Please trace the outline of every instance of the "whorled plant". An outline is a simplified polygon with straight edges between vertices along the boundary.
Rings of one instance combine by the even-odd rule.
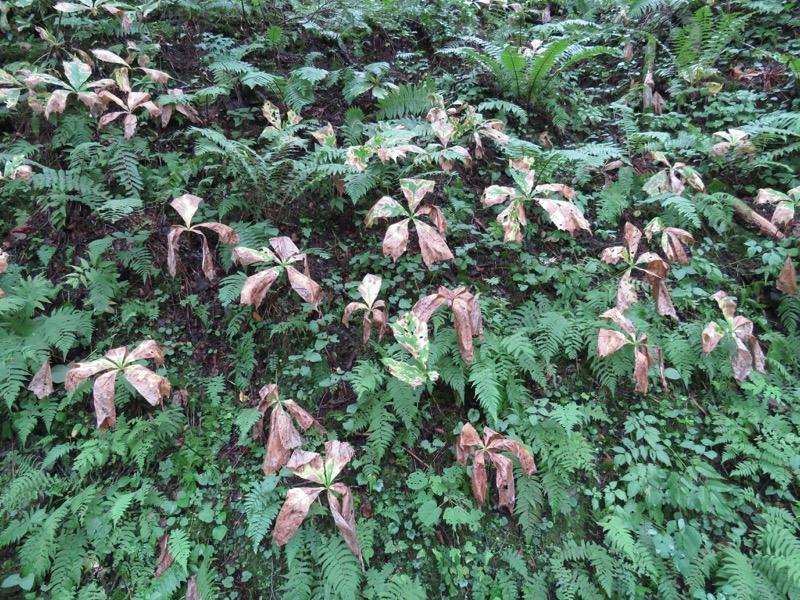
[[[663,356],[661,348],[657,346],[648,345],[648,338],[646,334],[637,335],[635,328],[632,322],[624,316],[618,308],[613,308],[600,315],[601,319],[614,322],[624,330],[625,334],[616,330],[600,329],[597,344],[597,354],[602,357],[610,356],[627,345],[632,345],[634,350],[634,373],[635,391],[647,394],[649,383],[648,373],[650,368],[656,364],[652,354],[657,356],[663,389],[667,389]]]
[[[509,202],[508,206],[498,215],[497,222],[502,226],[504,233],[504,242],[515,241],[519,243],[522,239],[522,230],[528,223],[523,203],[530,202],[539,204],[548,214],[552,222],[558,229],[572,233],[581,229],[591,232],[590,225],[576,205],[570,202],[577,196],[573,189],[563,184],[543,184],[534,186],[535,173],[529,160],[511,160],[511,173],[515,186],[492,185],[485,189],[482,198],[483,205],[487,207]],[[551,193],[561,196],[563,200],[550,198]]]
[[[378,340],[382,340],[388,321],[385,301],[377,299],[382,283],[382,278],[368,273],[357,288],[364,302],[351,302],[345,307],[342,322],[347,325],[352,314],[357,311],[365,311],[363,318],[363,343],[366,344],[370,337],[373,322],[378,325]]]
[[[120,347],[109,350],[104,357],[92,361],[75,363],[66,373],[65,387],[68,391],[72,391],[85,380],[100,374],[95,380],[93,394],[97,423],[101,433],[108,427],[114,428],[116,422],[115,391],[116,378],[120,374],[153,406],[159,405],[164,397],[168,397],[171,387],[167,379],[136,362],[143,360],[152,359],[160,368],[164,363],[163,353],[154,340],[146,340],[130,351],[125,347]]]
[[[427,323],[433,314],[442,304],[446,304],[453,313],[456,332],[461,355],[468,366],[474,357],[473,337],[483,338],[482,319],[480,305],[477,298],[468,291],[466,287],[459,287],[452,291],[440,285],[436,293],[424,297],[415,304],[412,311],[422,323]]]
[[[215,232],[223,243],[230,245],[239,244],[239,235],[230,227],[221,223],[207,222],[192,225],[192,220],[203,198],[190,194],[185,194],[172,201],[170,205],[183,219],[185,225],[172,225],[167,240],[167,263],[169,275],[176,276],[178,261],[178,242],[180,237],[184,232],[197,234],[201,239],[202,245],[202,270],[208,280],[213,283],[217,278],[214,268],[213,259],[206,236],[199,228],[203,228]]]
[[[661,164],[665,167],[654,174],[644,185],[642,189],[650,196],[655,196],[663,194],[670,194],[676,196],[681,195],[687,185],[696,191],[701,192],[705,191],[705,186],[699,175],[695,170],[684,163],[679,162],[671,164],[664,153],[654,150],[647,155],[656,164]]]
[[[420,320],[413,312],[408,312],[390,325],[397,343],[410,353],[411,359],[404,362],[388,356],[381,358],[382,362],[389,370],[391,375],[415,388],[427,381],[433,382],[437,380],[440,375],[435,371],[429,370],[428,363],[430,348],[427,323]]]
[[[274,252],[268,248],[263,248],[256,250],[244,247],[236,247],[233,251],[233,261],[243,266],[263,263],[276,263],[276,264],[247,278],[240,295],[240,302],[257,307],[262,303],[267,292],[283,271],[286,271],[291,288],[305,301],[311,304],[318,310],[318,304],[321,298],[321,288],[309,275],[307,256],[299,250],[289,237],[273,237],[269,241]],[[295,263],[303,263],[304,273],[291,266]]]
[[[407,201],[408,209],[404,208],[400,203],[388,196],[381,198],[370,210],[365,219],[365,224],[370,227],[377,219],[387,219],[400,216],[405,218],[389,226],[386,232],[383,243],[383,255],[392,257],[394,262],[406,252],[409,235],[409,224],[413,223],[417,231],[422,258],[428,269],[435,262],[454,259],[444,237],[447,229],[447,223],[442,212],[438,207],[428,204],[420,207],[421,199],[433,190],[435,182],[419,179],[400,179],[401,190]],[[435,227],[423,222],[420,217],[428,215]]]
[[[292,416],[302,430],[306,431],[313,426],[322,432],[326,432],[321,424],[298,404],[293,400],[280,398],[277,384],[268,384],[259,390],[260,402],[257,408],[262,415],[255,427],[256,436],[263,436],[263,423],[266,412],[271,408],[270,426],[263,466],[263,473],[268,476],[278,472],[289,461],[292,451],[302,445],[302,438],[293,421]]]
[[[318,453],[299,450],[295,450],[286,466],[295,475],[318,485],[293,488],[288,491],[285,501],[276,519],[273,534],[273,541],[279,546],[286,544],[295,534],[305,519],[312,505],[323,491],[327,492],[328,503],[335,523],[350,550],[358,557],[364,568],[363,560],[355,529],[355,514],[351,490],[344,483],[334,481],[354,455],[354,450],[348,443],[334,440],[325,443],[326,456],[324,458]]]
[[[626,264],[627,268],[618,284],[616,308],[621,312],[625,311],[634,303],[638,301],[638,296],[632,278],[633,269],[641,269],[645,274],[645,280],[651,287],[651,292],[655,301],[657,313],[678,319],[665,282],[670,267],[657,253],[647,252],[637,255],[642,233],[637,227],[628,222],[625,226],[624,245],[607,248],[602,252],[601,260],[607,264],[616,265],[621,261]]]
[[[735,345],[735,350],[731,358],[731,362],[734,378],[738,381],[742,381],[754,370],[759,373],[765,373],[765,358],[757,338],[753,333],[753,322],[742,315],[735,316],[736,303],[723,291],[718,291],[710,297],[716,301],[724,316],[727,325],[722,326],[715,321],[709,322],[702,333],[702,343],[703,351],[707,354],[711,353],[717,346],[722,338],[729,334],[733,338]]]
[[[472,470],[472,489],[479,507],[485,505],[488,479],[486,466],[488,461],[492,462],[496,469],[496,485],[499,495],[498,507],[505,507],[513,514],[515,503],[515,486],[512,460],[500,452],[508,452],[517,456],[525,473],[530,477],[537,469],[532,455],[520,442],[503,437],[497,432],[487,427],[483,428],[483,440],[469,421],[463,427],[456,441],[457,462],[466,467],[469,456],[473,455]]]

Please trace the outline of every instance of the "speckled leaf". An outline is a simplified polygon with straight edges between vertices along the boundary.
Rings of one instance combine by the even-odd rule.
[[[39,369],[30,382],[27,389],[36,395],[37,398],[42,399],[52,394],[54,390],[49,357]]]
[[[273,541],[279,546],[285,545],[294,535],[306,517],[311,506],[324,489],[319,487],[300,487],[291,489],[287,493],[287,497],[276,519],[273,535]]]
[[[537,198],[540,205],[545,209],[553,223],[558,229],[572,233],[580,229],[592,232],[589,223],[580,211],[577,206],[567,201],[563,201]]]
[[[797,274],[793,263],[790,257],[787,257],[776,282],[777,289],[785,294],[789,295],[798,296]]]

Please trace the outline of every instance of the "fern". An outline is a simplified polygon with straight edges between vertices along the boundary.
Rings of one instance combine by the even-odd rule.
[[[245,497],[243,507],[248,522],[246,534],[253,544],[254,552],[264,539],[280,509],[282,503],[279,494],[275,493],[278,478],[273,476],[261,480]]]
[[[429,97],[432,92],[430,81],[417,84],[400,84],[396,90],[392,90],[383,98],[379,99],[377,105],[379,110],[376,116],[377,120],[388,119],[396,119],[408,116],[423,116],[433,107]]]
[[[357,558],[349,549],[340,536],[333,536],[317,546],[315,553],[321,570],[325,588],[330,590],[336,597],[346,600],[358,597],[362,576],[360,564]]]
[[[173,558],[175,563],[180,566],[185,570],[187,567],[187,563],[191,550],[191,541],[188,534],[181,529],[173,529],[169,532],[168,543],[168,549],[170,554]]]

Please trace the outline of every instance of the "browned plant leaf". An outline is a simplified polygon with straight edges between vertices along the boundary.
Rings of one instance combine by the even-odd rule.
[[[342,483],[334,483],[328,491],[327,496],[330,509],[336,525],[343,537],[348,547],[354,555],[358,557],[364,571],[364,566],[363,559],[355,529],[355,514],[351,490]],[[338,492],[342,497],[341,503],[332,491]]]
[[[550,217],[553,223],[558,229],[572,233],[580,229],[592,232],[589,223],[580,211],[577,206],[567,201],[553,200],[541,198],[537,198],[539,204],[543,207]]]
[[[34,376],[30,382],[27,389],[36,395],[37,398],[42,399],[52,394],[54,390],[51,371],[50,362],[49,358],[48,358]]]
[[[286,499],[276,519],[273,534],[273,541],[279,546],[285,545],[297,531],[307,515],[310,507],[324,489],[320,487],[301,487],[289,489]]]
[[[777,289],[785,294],[796,296],[798,295],[797,274],[791,258],[787,257],[778,277],[776,284]]]
[[[616,352],[625,345],[631,343],[622,333],[614,330],[600,329],[599,331],[597,349],[597,354],[602,357],[607,357]]]
[[[197,584],[197,575],[192,575],[189,579],[187,583],[187,590],[185,600],[204,600],[201,596],[198,589]]]
[[[665,283],[666,277],[669,270],[669,265],[660,258],[656,258],[648,263],[645,275],[645,280],[651,285],[652,293],[656,306],[656,310],[660,315],[678,318]]]
[[[648,374],[649,370],[655,363],[647,347],[647,337],[643,335],[639,340],[638,344],[634,349],[635,364],[634,371],[635,391],[645,394],[647,393],[649,381]]]
[[[412,309],[412,311],[422,323],[427,323],[436,309],[444,302],[449,306],[454,316],[454,325],[457,335],[461,355],[468,366],[474,357],[473,336],[483,337],[482,320],[478,299],[469,292],[466,287],[460,287],[451,291],[441,285],[436,293],[424,297],[418,301]]]
[[[168,545],[169,537],[167,533],[165,533],[159,537],[158,544],[160,551],[155,572],[155,578],[160,577],[166,569],[173,564],[174,560],[168,549]]]
[[[95,381],[93,392],[94,403],[97,425],[102,434],[107,427],[114,428],[116,421],[116,410],[114,401],[115,393],[115,384],[117,371],[113,370],[99,376]]]

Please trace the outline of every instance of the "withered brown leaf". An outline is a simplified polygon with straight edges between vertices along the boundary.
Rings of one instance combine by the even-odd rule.
[[[469,292],[466,287],[460,287],[451,291],[443,286],[440,286],[435,294],[428,295],[419,300],[412,309],[412,313],[423,323],[427,323],[436,309],[444,303],[449,306],[453,314],[455,327],[461,355],[468,366],[474,357],[473,337],[483,338],[482,319],[478,299]]]

